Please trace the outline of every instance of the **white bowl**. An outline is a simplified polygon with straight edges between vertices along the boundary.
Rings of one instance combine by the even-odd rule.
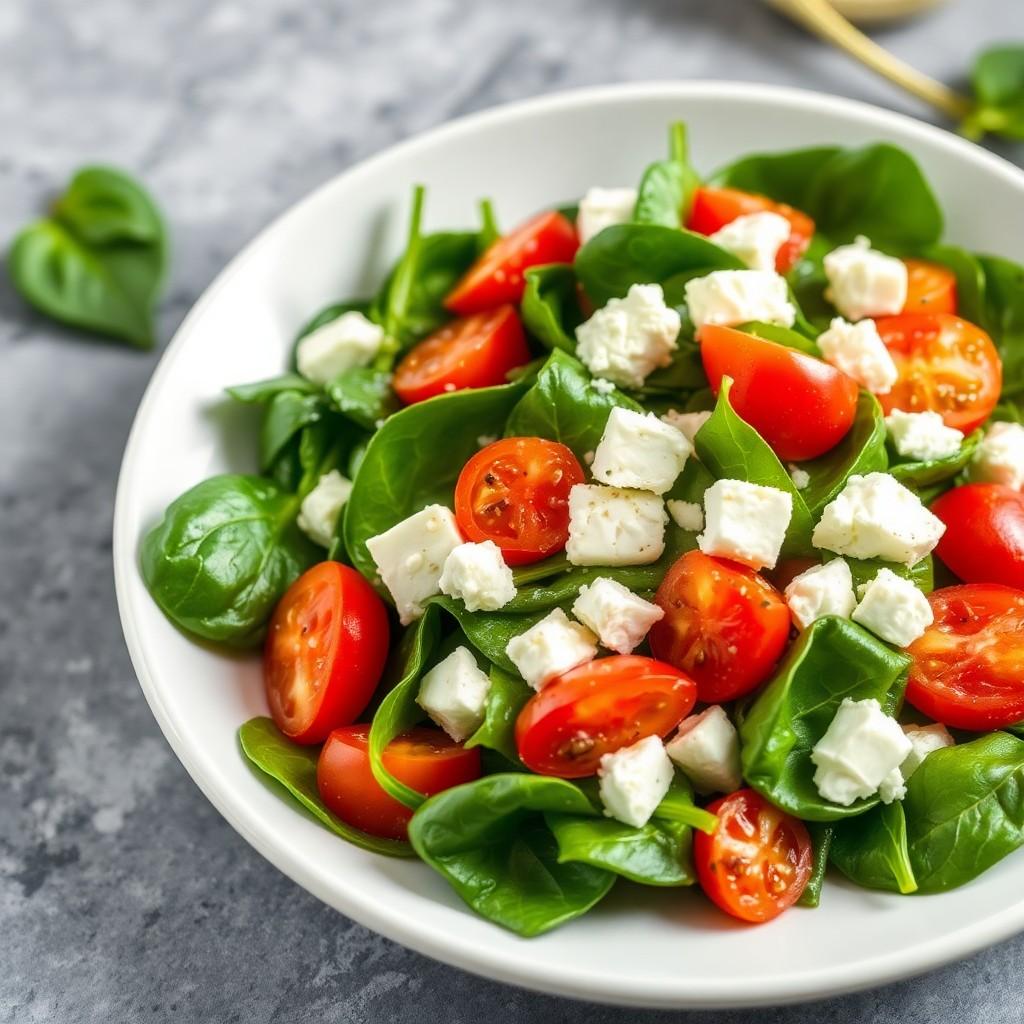
[[[1012,856],[975,882],[949,895],[906,898],[861,890],[830,878],[818,911],[795,909],[767,927],[746,927],[713,910],[696,891],[640,889],[623,883],[591,914],[540,939],[522,940],[473,915],[438,876],[420,862],[385,859],[345,844],[266,789],[240,757],[234,732],[245,719],[266,712],[257,660],[222,656],[186,639],[164,618],[146,591],[138,567],[139,539],[174,496],[213,472],[254,468],[253,422],[246,410],[224,408],[223,387],[273,375],[281,370],[298,325],[330,300],[370,293],[401,246],[411,184],[428,185],[428,227],[471,225],[478,198],[491,195],[506,226],[543,206],[572,199],[592,185],[634,184],[648,161],[663,154],[670,120],[688,122],[696,163],[706,171],[744,153],[828,143],[896,142],[920,159],[946,210],[951,241],[1021,259],[1024,173],[946,132],[862,104],[793,90],[727,83],[679,83],[602,88],[556,95],[469,117],[398,146],[340,175],[287,212],[234,259],[196,306],[171,342],[141,404],[124,459],[116,503],[114,550],[117,591],[127,644],[146,697],[171,746],[202,790],[230,823],[264,856],[301,886],[360,923],[427,955],[498,980],[594,1001],[665,1007],[724,1007],[809,999],[891,981],[951,961],[1024,928],[1024,857]]]

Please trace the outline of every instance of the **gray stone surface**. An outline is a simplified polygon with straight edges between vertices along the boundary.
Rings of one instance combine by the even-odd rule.
[[[122,641],[112,590],[110,539],[112,498],[120,455],[134,410],[158,356],[74,337],[26,311],[4,279],[0,282],[0,1022],[236,1021],[482,1021],[635,1022],[659,1017],[526,994],[437,964],[379,938],[317,903],[255,854],[208,806],[161,738],[138,689]],[[167,0],[4,0],[0,7],[0,239],[7,239],[78,163],[113,161],[137,172],[154,188],[173,226],[176,259],[159,326],[164,340],[227,259],[275,214],[340,169],[395,141],[470,110],[570,86],[647,78],[727,77],[792,84],[857,97],[927,116],[915,103],[807,38],[752,0],[527,0],[501,5],[469,0]],[[711,1022],[1020,1021],[1024,937],[919,980],[823,1004],[762,1012],[675,1016]],[[933,74],[955,80],[982,43],[1024,35],[1021,0],[960,0],[929,19],[885,31],[883,41]]]

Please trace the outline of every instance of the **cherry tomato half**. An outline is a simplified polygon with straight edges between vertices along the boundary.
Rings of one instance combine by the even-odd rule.
[[[776,257],[776,270],[780,273],[785,273],[797,263],[806,251],[814,234],[815,226],[814,221],[804,213],[786,204],[776,202],[766,197],[730,188],[699,187],[695,192],[692,206],[687,225],[690,230],[706,235],[711,235],[742,215],[761,212],[771,212],[778,213],[789,221],[791,228],[789,238],[780,248]]]
[[[915,259],[903,260],[908,270],[908,287],[907,296],[902,313],[940,313],[955,314],[957,310],[957,283],[955,274],[948,268],[943,265]]]
[[[822,360],[771,341],[765,340],[732,328],[708,325],[700,331],[701,358],[713,392],[717,395],[724,375],[734,379],[729,401],[738,415],[756,429],[782,461],[798,461],[815,458],[837,445],[852,427],[856,413],[859,386],[853,379]]]
[[[932,511],[948,527],[937,548],[937,553],[944,563],[962,580],[969,583],[995,583],[1024,588],[1024,495],[1008,487],[995,484],[970,484],[955,488],[940,497],[932,506]]]
[[[280,600],[270,620],[264,651],[263,676],[271,713],[279,729],[294,742],[309,744],[322,742],[333,729],[351,723],[366,707],[379,681],[388,652],[389,628],[386,607],[367,581],[357,571],[330,560],[314,566],[295,581]]]
[[[696,699],[696,685],[688,676],[671,666],[644,656],[622,655],[595,660],[557,677],[526,703],[516,722],[516,743],[524,765],[535,773],[575,779],[596,773],[601,756],[633,744],[650,735],[665,736],[691,711]]]
[[[995,584],[969,584],[935,590],[928,597],[935,619],[925,634],[912,644],[907,652],[913,657],[906,693],[907,700],[921,712],[946,725],[969,730],[995,730],[1024,720],[1024,591]]]
[[[698,878],[706,895],[723,911],[748,923],[762,923],[776,918],[800,898],[810,878],[813,859],[812,843],[804,822],[781,811],[753,790],[743,789],[712,802],[706,809],[719,818],[714,833],[694,832],[693,851]]]
[[[655,596],[655,601],[666,613],[648,634],[652,652],[658,658],[683,670],[696,681],[699,701],[713,703],[731,700],[750,692],[770,674],[786,647],[792,618],[782,595],[756,572],[741,565],[705,555],[699,551],[688,551],[671,566]]]
[[[585,479],[583,470],[572,451],[560,443],[538,438],[505,438],[484,447],[467,462],[459,476],[455,491],[455,512],[459,527],[466,538],[475,542],[491,540],[500,548],[508,565],[522,565],[540,560],[562,549],[567,542],[569,520],[568,499],[571,488]]]
[[[373,777],[368,752],[370,724],[357,724],[333,730],[320,753],[317,769],[317,783],[320,796],[331,811],[348,824],[372,835],[398,840],[407,839],[407,824],[413,812],[386,793]],[[467,749],[453,741],[440,729],[420,726],[412,729],[390,741],[382,756],[382,763],[390,774],[415,790],[428,796],[481,777],[479,748]]]
[[[412,348],[396,366],[392,387],[405,405],[420,402],[446,392],[505,384],[509,371],[530,361],[530,356],[521,322],[514,307],[507,305],[490,311],[454,321],[442,327]]]
[[[987,419],[998,401],[1002,383],[1001,360],[990,337],[978,327],[953,315],[942,313],[923,314],[919,313],[876,319],[878,330],[897,366],[899,378],[889,394],[877,396],[886,414],[895,409],[911,412],[932,410],[940,413],[946,425],[968,434]]]
[[[580,244],[574,225],[560,213],[551,211],[537,215],[493,243],[470,269],[445,300],[445,307],[458,315],[466,315],[491,309],[505,303],[519,304],[525,289],[524,273],[529,267],[552,263],[571,263]]]

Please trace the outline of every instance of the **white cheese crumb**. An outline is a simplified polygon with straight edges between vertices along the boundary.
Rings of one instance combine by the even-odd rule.
[[[584,626],[570,620],[562,609],[556,608],[533,626],[509,641],[506,647],[506,654],[529,685],[538,691],[552,679],[594,658],[597,653],[596,636]]]
[[[340,512],[350,496],[353,484],[336,470],[332,470],[320,477],[316,485],[302,501],[297,521],[299,528],[315,543],[325,548],[329,548],[333,540]]]
[[[706,554],[733,559],[756,569],[775,567],[792,516],[793,500],[790,493],[774,488],[753,484],[738,480],[724,479],[715,482],[704,494],[705,528],[697,539],[700,550]]]
[[[734,255],[750,269],[761,270],[775,270],[778,251],[790,236],[791,226],[786,218],[777,213],[769,211],[760,211],[739,216],[709,237],[710,241]]]
[[[758,321],[792,327],[796,317],[796,311],[789,297],[788,285],[785,279],[773,271],[757,270],[722,270],[688,281],[685,286],[685,295],[690,317],[698,331],[705,325],[731,326],[752,321]]]
[[[488,540],[481,543],[463,543],[452,550],[444,564],[439,586],[442,593],[463,600],[467,611],[495,611],[509,603],[517,595],[512,571],[505,561],[501,549],[492,541]]]
[[[577,216],[577,231],[581,245],[585,244],[607,227],[632,221],[638,196],[636,188],[609,188],[593,187],[584,195],[579,204]]]
[[[610,413],[592,465],[593,476],[598,480],[617,487],[640,489],[662,494],[671,488],[693,450],[689,441],[677,430],[663,422],[652,413],[644,414],[616,406]]]
[[[973,482],[1001,484],[1019,491],[1024,487],[1024,426],[1016,423],[996,422],[991,425],[977,449],[968,470],[969,477]]]
[[[681,529],[692,532],[701,532],[704,528],[704,513],[700,504],[681,500],[670,499],[666,501],[666,507],[671,517]]]
[[[643,599],[615,580],[599,577],[590,584],[582,586],[572,609],[575,616],[598,636],[603,646],[620,654],[629,654],[641,643],[654,623],[662,619],[665,613],[659,606]]]
[[[897,575],[887,568],[882,568],[872,581],[859,587],[860,601],[852,615],[852,619],[884,640],[900,647],[906,647],[922,636],[933,621],[934,617],[928,598],[910,581]]]
[[[898,379],[899,373],[894,361],[881,338],[874,320],[866,319],[851,324],[840,316],[832,320],[829,328],[818,337],[817,343],[826,361],[845,373],[866,389],[877,395],[889,393]]]
[[[899,455],[921,461],[929,461],[947,458],[959,453],[965,435],[955,428],[947,427],[939,413],[932,411],[909,413],[894,409],[885,419],[887,431]]]
[[[606,815],[638,829],[648,822],[670,788],[674,773],[674,769],[661,741],[657,736],[649,736],[632,745],[602,756],[599,771],[599,791]]]
[[[825,297],[833,303],[843,316],[851,320],[901,313],[906,302],[908,287],[908,271],[903,261],[872,249],[870,240],[863,236],[858,236],[853,244],[841,246],[826,255],[823,261],[825,273],[830,284]]]
[[[820,565],[814,566],[796,576],[785,589],[785,598],[795,623],[801,629],[806,629],[817,619],[830,615],[849,617],[856,605],[852,574],[849,565],[840,557]]]

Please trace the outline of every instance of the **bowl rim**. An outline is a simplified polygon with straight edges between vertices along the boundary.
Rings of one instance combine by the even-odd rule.
[[[143,644],[128,581],[138,570],[138,538],[128,512],[129,496],[141,478],[137,457],[159,392],[192,329],[273,231],[319,200],[324,193],[397,157],[490,127],[548,113],[631,100],[696,99],[742,100],[751,104],[840,114],[908,139],[919,139],[950,151],[1019,189],[1024,200],[1024,172],[1003,158],[941,128],[868,103],[797,88],[736,81],[694,80],[639,82],[572,89],[497,106],[447,122],[388,147],[336,174],[273,218],[218,273],[181,322],[161,356],[142,397],[128,437],[116,487],[112,533],[115,592],[127,649],[145,698],[166,740],[194,782],[229,824],[266,859],[304,889],[357,922],[428,957],[485,977],[537,991],[606,1004],[691,1009],[774,1005],[826,997],[890,983],[947,964],[1024,930],[1024,900],[980,921],[910,947],[900,954],[814,969],[759,984],[756,992],[744,992],[733,982],[691,978],[644,979],[629,985],[598,970],[567,972],[556,963],[541,964],[494,953],[461,938],[457,931],[439,934],[427,923],[390,910],[386,903],[354,889],[341,891],[303,868],[286,846],[235,798],[228,780],[203,770],[185,738],[175,728]]]

